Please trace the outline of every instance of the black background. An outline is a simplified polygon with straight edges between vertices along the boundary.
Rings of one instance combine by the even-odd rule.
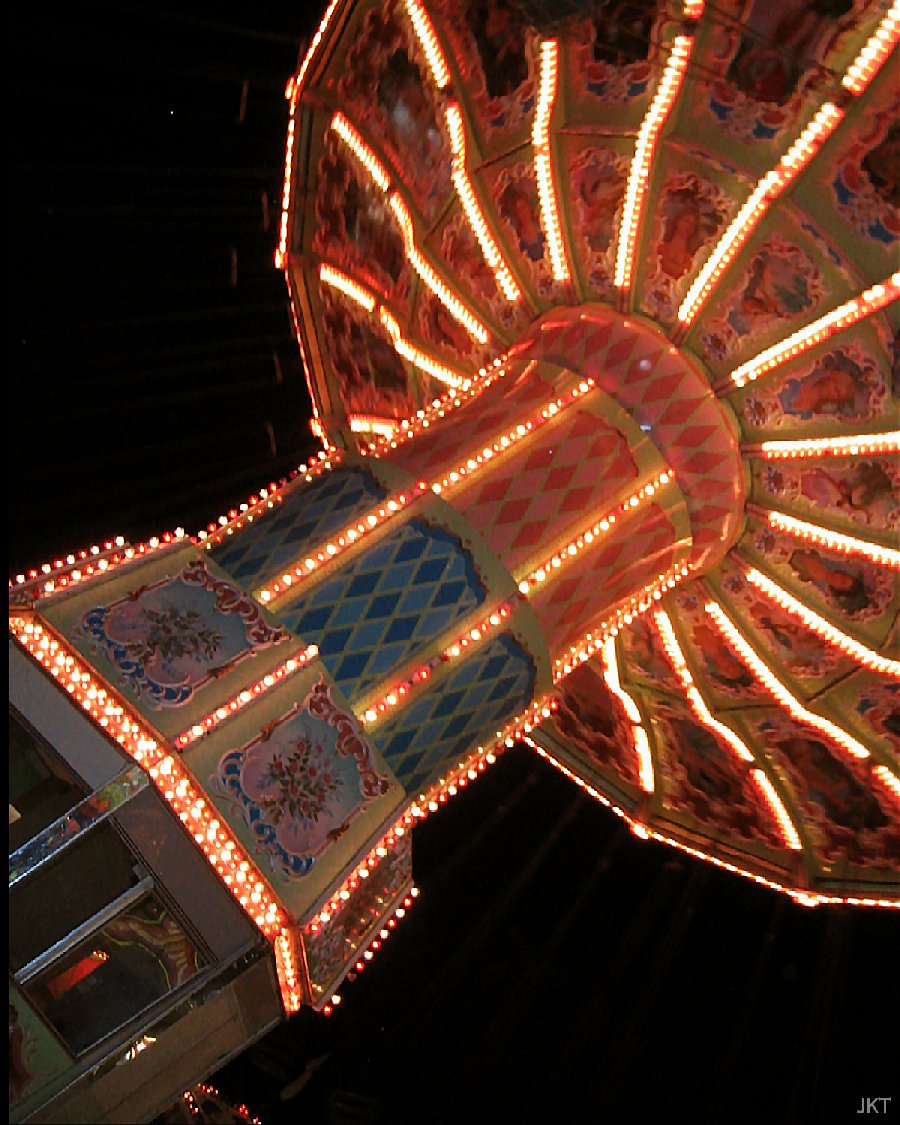
[[[330,1020],[304,1011],[212,1079],[225,1095],[245,1102],[267,1122],[482,1121],[854,1121],[864,1097],[893,1097],[889,1117],[900,1114],[897,975],[900,925],[883,911],[800,907],[780,896],[631,836],[625,826],[520,747],[415,834],[415,871],[423,896],[360,979],[342,988],[343,1002]],[[321,13],[318,5],[232,6],[193,3],[170,9],[95,1],[63,7],[20,6],[9,21],[11,140],[9,382],[10,574],[118,533],[137,541],[181,524],[191,533],[316,451],[308,430],[309,405],[281,276],[273,269],[286,121],[285,82]],[[311,1078],[298,1090],[297,1080],[312,1061]]]

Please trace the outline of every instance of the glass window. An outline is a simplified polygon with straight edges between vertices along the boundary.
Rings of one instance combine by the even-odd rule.
[[[89,790],[68,768],[63,761],[16,711],[9,709],[9,746],[8,761],[9,783],[9,855],[78,803],[88,794]]]
[[[203,957],[165,904],[152,893],[116,916],[25,984],[25,992],[75,1054],[82,1052],[194,977],[203,966]]]
[[[16,972],[109,906],[139,882],[140,877],[134,856],[112,824],[104,821],[93,828],[59,855],[9,888],[9,971]]]

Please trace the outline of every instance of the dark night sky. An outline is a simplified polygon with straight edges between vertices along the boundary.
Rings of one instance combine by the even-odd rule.
[[[893,1096],[894,1117],[900,1112],[896,1043],[898,919],[860,910],[802,909],[783,898],[639,840],[537,758],[518,748],[501,759],[485,779],[416,831],[415,862],[422,898],[329,1021],[304,1012],[214,1078],[224,1093],[246,1100],[268,1125],[280,1122],[614,1121],[636,1112],[666,1121],[848,1121],[865,1097]],[[306,426],[308,405],[281,279],[273,267],[285,122],[284,84],[320,7],[295,3],[264,10],[194,3],[169,9],[93,1],[52,10],[20,5],[11,21],[10,422],[10,573],[118,532],[136,540],[181,524],[191,533],[268,481],[279,478],[316,449]],[[323,1055],[328,1058],[299,1094],[282,1103],[278,1092]]]

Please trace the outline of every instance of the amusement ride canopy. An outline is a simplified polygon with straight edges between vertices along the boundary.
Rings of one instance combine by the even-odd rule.
[[[888,61],[900,33],[899,5],[868,3],[513,3],[502,0],[332,0],[286,92],[291,108],[277,265],[285,271],[324,452],[288,482],[263,490],[201,535],[128,548],[118,543],[12,584],[11,631],[90,709],[101,692],[97,717],[143,766],[275,948],[285,1007],[320,1006],[411,893],[410,829],[482,772],[505,746],[525,741],[643,836],[659,840],[806,902],[900,906],[900,771],[898,765],[897,403],[890,381],[900,287],[896,84]]]

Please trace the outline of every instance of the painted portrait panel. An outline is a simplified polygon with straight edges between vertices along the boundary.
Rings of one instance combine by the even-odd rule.
[[[837,161],[831,185],[835,204],[839,213],[856,234],[890,246],[895,245],[900,237],[900,125],[897,121],[896,105],[890,105],[885,110],[870,117],[843,156]]]
[[[734,21],[721,20],[711,54],[720,80],[710,83],[709,109],[722,130],[746,142],[775,140],[791,125],[800,102],[814,95],[817,81],[845,34],[854,28],[861,5],[850,0],[789,0],[775,5],[768,0],[752,0],[731,5]]]
[[[872,457],[842,462],[831,458],[819,464],[789,462],[761,465],[758,477],[760,493],[777,500],[776,507],[783,507],[786,500],[793,502],[796,509],[808,508],[810,512],[826,511],[879,531],[895,530],[900,524],[900,465],[893,459]]]
[[[639,785],[638,758],[633,746],[630,726],[621,704],[610,692],[599,670],[590,664],[582,664],[564,681],[558,697],[559,707],[554,719],[555,724],[573,753],[585,760],[589,766],[603,770],[613,769],[629,786]]]
[[[798,247],[780,238],[772,238],[762,245],[752,259],[742,282],[727,300],[726,308],[720,316],[708,319],[700,334],[702,345],[712,358],[725,361],[749,341],[756,341],[767,336],[775,328],[786,327],[817,308],[824,294],[820,271],[813,259]]]
[[[363,133],[381,147],[397,175],[418,207],[428,216],[432,216],[451,191],[451,151],[442,123],[427,63],[420,53],[418,41],[402,6],[390,0],[382,8],[368,11],[357,37],[347,55],[344,74],[338,84],[338,93],[350,116]]]
[[[495,133],[510,132],[528,125],[534,107],[537,84],[537,39],[522,11],[508,0],[437,0],[434,6],[435,12],[446,31],[448,42],[459,68],[478,120],[489,142]]]
[[[766,557],[772,566],[797,586],[801,599],[821,602],[834,613],[859,621],[877,618],[891,602],[897,588],[892,571],[860,558],[806,543],[768,527],[758,529],[753,538],[753,547]]]
[[[756,731],[762,744],[774,755],[790,780],[822,857],[832,863],[845,861],[860,867],[895,865],[900,857],[900,823],[886,793],[881,797],[868,780],[867,765],[850,758],[817,732],[793,723],[786,716],[774,716],[756,723]]]
[[[363,310],[358,310],[354,304],[334,295],[330,288],[323,285],[321,291],[323,306],[322,322],[328,342],[328,357],[337,381],[342,402],[348,414],[370,415],[393,418],[407,417],[413,411],[413,399],[406,367],[391,343]]]
[[[818,358],[809,360],[801,367],[792,365],[788,374],[782,375],[780,380],[767,380],[765,385],[754,389],[744,398],[743,415],[751,426],[775,429],[798,422],[827,419],[850,423],[866,422],[882,415],[889,406],[890,397],[883,363],[859,342],[851,341],[830,350]]]
[[[655,253],[651,253],[644,302],[649,313],[665,321],[673,318],[687,288],[688,280],[698,258],[713,242],[722,227],[730,208],[723,192],[713,182],[687,170],[676,174],[669,179],[660,195],[655,211]]]
[[[660,745],[660,759],[663,776],[663,800],[665,807],[685,813],[708,828],[776,848],[784,847],[774,821],[749,777],[747,765],[737,761],[734,755],[719,737],[695,720],[688,708],[666,703],[659,705],[653,718]]]

